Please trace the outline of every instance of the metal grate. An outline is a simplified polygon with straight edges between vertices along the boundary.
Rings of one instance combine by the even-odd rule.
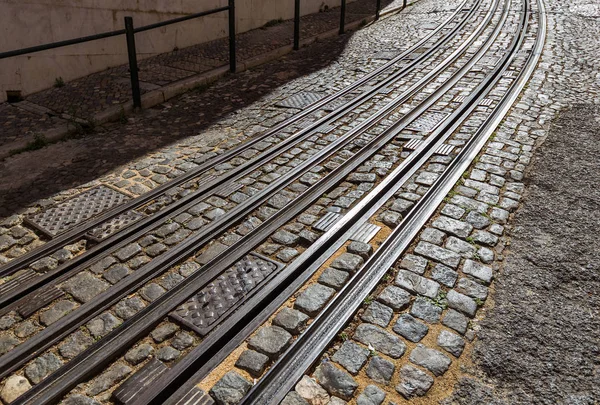
[[[363,224],[360,228],[355,231],[349,239],[355,241],[367,243],[378,233],[381,227],[367,222],[367,223]]]
[[[88,232],[87,237],[95,241],[98,242],[114,234],[120,230],[138,221],[144,217],[144,215],[136,211],[131,210],[121,214],[108,221],[105,222]]]
[[[232,182],[220,188],[219,189],[215,194],[216,195],[223,198],[227,198],[228,197],[236,191],[242,188],[243,186],[244,185],[234,182]]]
[[[415,150],[421,145],[423,141],[420,139],[413,138],[403,146],[404,149],[411,150]]]
[[[320,93],[306,92],[301,92],[285,99],[277,103],[276,102],[276,106],[287,108],[294,108],[301,109],[322,99],[323,97]]]
[[[449,113],[435,112],[429,112],[422,115],[410,124],[406,129],[422,132],[431,132],[441,124],[445,118],[449,116]]]
[[[325,134],[331,133],[336,127],[334,125],[324,124],[317,128],[318,132]]]
[[[443,155],[447,156],[448,155],[454,150],[455,146],[453,145],[442,144],[436,151],[435,154],[439,155]]]
[[[479,104],[479,105],[484,106],[490,106],[492,104],[494,100],[488,98],[484,98]]]
[[[341,214],[332,212],[329,212],[322,217],[322,218],[312,225],[313,229],[325,232],[329,230],[341,217]]]
[[[118,403],[125,405],[135,402],[138,395],[144,391],[165,372],[169,369],[165,364],[153,357],[147,364],[134,374],[116,389],[113,394],[113,398],[117,400]]]
[[[456,96],[453,100],[453,101],[462,103],[463,102],[466,100],[466,96],[462,95],[458,95],[460,96]]]
[[[452,152],[455,147],[454,145],[443,144],[439,146],[435,152],[435,154],[442,155],[448,155]],[[418,148],[423,144],[423,140],[417,139],[413,139],[403,146],[404,149],[415,151]]]
[[[31,269],[26,269],[18,275],[14,277],[10,280],[0,285],[0,296],[4,295],[15,288],[33,278],[37,277],[37,273]]]
[[[27,297],[26,301],[17,308],[17,312],[24,318],[28,317],[40,309],[46,306],[55,300],[63,296],[64,292],[55,286],[51,286],[37,293],[31,297]]]
[[[265,281],[268,276],[284,267],[282,264],[255,253],[250,253],[227,270],[206,287],[198,292],[188,301],[170,314],[172,318],[195,331],[201,335],[205,335],[222,318],[231,310],[249,293]]]
[[[195,386],[191,390],[186,393],[182,398],[177,401],[175,405],[214,405],[215,403],[213,399],[206,393],[202,390]]]
[[[51,206],[39,213],[26,217],[25,221],[29,224],[50,237],[54,237],[73,228],[91,218],[122,204],[127,201],[129,197],[106,186],[99,186],[86,191],[57,204]]]

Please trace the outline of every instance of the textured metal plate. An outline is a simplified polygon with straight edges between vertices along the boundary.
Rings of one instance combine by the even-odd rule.
[[[408,126],[407,129],[422,132],[430,132],[432,131],[443,122],[444,119],[450,115],[449,113],[435,112],[427,112],[419,117]]]
[[[332,125],[326,124],[323,125],[317,128],[318,132],[325,134],[327,134],[333,131],[336,127]]]
[[[170,314],[173,319],[194,330],[201,335],[205,335],[212,327],[241,301],[246,295],[264,282],[270,275],[284,267],[282,264],[255,253],[250,253],[227,270],[210,284],[198,292],[188,301]]]
[[[355,231],[349,239],[355,241],[367,243],[378,233],[381,227],[367,222],[367,223],[363,224],[360,228]]]
[[[216,402],[206,393],[202,390],[195,386],[194,386],[188,393],[176,402],[176,405],[212,405]]]
[[[98,242],[112,235],[122,229],[138,221],[146,216],[136,211],[130,210],[115,217],[91,230],[87,235],[89,238]]]
[[[236,191],[242,188],[243,186],[244,185],[238,183],[232,182],[219,189],[215,194],[216,195],[223,198],[227,198],[228,197]]]
[[[313,229],[325,232],[329,230],[341,217],[341,214],[332,212],[329,212],[312,225]]]
[[[449,155],[455,147],[456,146],[445,144],[443,144],[439,146],[435,152],[435,154],[442,155]],[[418,148],[423,144],[423,140],[417,139],[412,139],[412,140],[406,143],[403,147],[405,149],[414,151]]]
[[[337,99],[332,101],[328,103],[324,106],[324,111],[327,112],[331,112],[335,110],[348,103],[348,100],[344,99]]]
[[[54,286],[51,286],[38,292],[32,297],[28,297],[25,303],[20,305],[17,309],[17,311],[22,317],[26,318],[47,305],[64,295],[63,291]]]
[[[155,358],[153,358],[143,367],[134,374],[113,392],[113,397],[118,403],[126,405],[135,401],[138,395],[144,391],[148,387],[169,369],[165,364]]]
[[[37,277],[37,273],[31,269],[26,269],[18,275],[14,277],[10,280],[0,285],[0,296],[8,292],[31,279]]]
[[[277,103],[276,106],[287,108],[294,108],[301,109],[305,107],[318,101],[323,98],[322,94],[310,92],[301,92],[285,99]]]
[[[445,145],[441,145],[436,151],[435,154],[448,156],[446,155],[448,155],[453,151],[455,147],[454,145],[450,145],[444,144]]]
[[[423,141],[420,139],[413,138],[403,146],[404,149],[411,150],[415,150],[421,145]]]
[[[73,228],[78,225],[87,220],[126,202],[130,197],[117,191],[105,186],[99,186],[86,191],[57,204],[51,206],[39,213],[26,217],[25,221],[30,225],[49,236],[54,237]]]

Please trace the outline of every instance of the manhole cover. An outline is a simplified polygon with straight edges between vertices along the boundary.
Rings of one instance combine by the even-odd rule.
[[[431,132],[440,125],[445,118],[449,116],[449,113],[433,112],[429,112],[422,115],[410,124],[406,129],[422,132]]]
[[[194,295],[191,299],[171,313],[170,316],[179,322],[191,328],[201,335],[205,335],[222,318],[249,294],[253,290],[263,283],[270,275],[284,267],[282,264],[255,253],[250,253],[227,270],[209,285]]]
[[[129,197],[117,191],[105,186],[99,186],[86,191],[57,204],[51,206],[40,212],[26,218],[25,222],[52,238],[73,228],[89,219],[120,205],[127,201]]]
[[[98,242],[112,235],[122,229],[138,221],[144,217],[144,215],[136,211],[127,211],[105,222],[88,232],[88,238]]]
[[[301,109],[322,99],[323,97],[320,93],[306,92],[302,92],[289,97],[275,104],[277,106],[287,108],[294,108]]]

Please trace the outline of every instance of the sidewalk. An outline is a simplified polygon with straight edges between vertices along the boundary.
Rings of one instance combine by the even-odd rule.
[[[35,141],[40,146],[46,142],[61,139],[81,126],[94,125],[116,120],[132,108],[128,65],[122,65],[66,83],[63,87],[52,88],[27,96],[23,102],[0,104],[0,160],[17,150],[35,148]],[[144,108],[153,106],[194,87],[204,85],[228,73],[228,37],[145,59],[139,62],[140,82]],[[236,37],[238,70],[244,70],[280,56],[290,51],[293,40],[293,21],[289,20],[240,34]],[[304,16],[301,20],[301,40],[304,45],[322,35],[334,35],[339,28],[340,10],[336,8],[325,12]],[[347,5],[346,22],[350,30],[372,18],[375,12],[376,0],[359,0]],[[402,6],[402,0],[383,0],[382,5],[386,11]]]

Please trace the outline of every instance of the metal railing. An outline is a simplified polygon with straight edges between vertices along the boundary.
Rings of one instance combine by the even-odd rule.
[[[134,108],[141,108],[141,99],[135,39],[135,34],[146,31],[226,11],[228,12],[229,63],[231,72],[235,74],[237,67],[236,59],[235,6],[235,0],[228,0],[228,5],[210,10],[135,28],[133,22],[133,18],[129,16],[124,17],[125,29],[112,31],[68,40],[61,41],[15,50],[0,53],[0,60],[4,59],[72,45],[108,38],[125,35],[126,39],[133,103]],[[295,0],[294,11],[294,32],[293,49],[298,50],[300,46],[300,10],[301,0]],[[347,0],[341,0],[341,7],[339,34],[345,33],[346,5]],[[376,19],[380,17],[381,0],[376,0]]]

